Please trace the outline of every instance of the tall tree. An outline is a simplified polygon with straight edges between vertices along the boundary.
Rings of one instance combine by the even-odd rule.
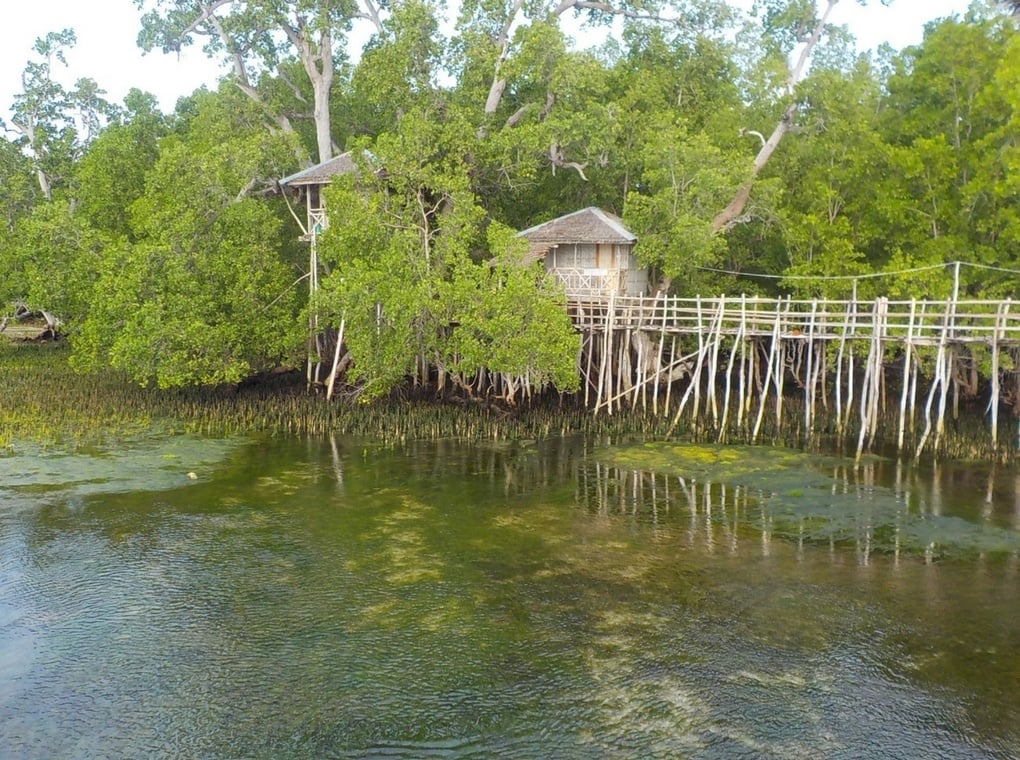
[[[48,200],[52,200],[54,185],[69,179],[74,161],[115,110],[102,96],[103,92],[93,80],[85,78],[77,80],[74,89],[68,90],[55,77],[56,64],[67,65],[65,52],[77,43],[73,30],[67,29],[37,39],[33,49],[40,58],[28,62],[21,76],[22,91],[15,96],[11,109],[10,127],[0,121],[0,125],[18,135],[18,140],[31,158],[41,193]]]
[[[117,238],[104,250],[89,311],[79,332],[71,336],[74,364],[83,370],[108,365],[124,370],[140,383],[164,387],[236,382],[253,373],[285,363],[302,340],[297,330],[298,290],[293,287],[296,274],[280,254],[286,247],[281,213],[265,200],[249,195],[264,179],[279,177],[292,160],[292,141],[265,132],[252,106],[233,92],[199,94],[192,105],[193,113],[181,133],[161,140],[158,160],[146,174],[144,194],[130,206],[131,238]]]
[[[763,139],[760,148],[754,157],[748,173],[749,177],[739,188],[727,206],[716,215],[711,224],[714,231],[726,231],[743,220],[743,214],[755,180],[769,160],[782,140],[793,127],[798,108],[796,88],[806,71],[812,55],[827,29],[828,18],[839,0],[821,0],[821,10],[814,0],[760,0],[765,47],[772,55],[772,61],[783,61],[781,81],[783,108],[780,116],[767,139]]]
[[[125,99],[125,107],[120,119],[106,128],[91,143],[75,167],[74,190],[79,213],[89,220],[91,225],[112,235],[132,236],[129,211],[131,204],[144,194],[146,173],[152,168],[158,158],[160,141],[170,130],[170,120],[157,110],[155,96],[133,89]]]
[[[193,43],[196,37],[204,39],[206,51],[223,56],[231,67],[233,83],[264,110],[276,127],[287,133],[294,132],[291,116],[268,98],[265,89],[259,87],[259,76],[264,73],[281,77],[286,82],[291,69],[287,63],[295,58],[300,61],[312,99],[310,115],[315,125],[317,153],[321,162],[333,155],[330,98],[338,52],[352,23],[358,19],[367,20],[376,31],[382,31],[380,9],[372,0],[363,0],[360,8],[349,0],[135,0],[136,6],[144,11],[138,43],[146,52],[156,48],[169,52]],[[296,82],[289,83],[297,101],[305,101],[306,88]]]

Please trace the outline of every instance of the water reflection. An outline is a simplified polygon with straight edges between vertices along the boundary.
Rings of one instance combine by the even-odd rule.
[[[915,549],[916,521],[954,519],[1004,530],[999,499],[1013,497],[997,474],[990,517],[962,494],[973,482],[941,473],[930,484],[922,474],[875,462],[868,471],[837,466],[797,474],[795,482],[769,476],[772,488],[607,465],[599,447],[581,440],[485,445],[446,442],[387,447],[361,440],[256,441],[196,482],[159,492],[88,494],[75,504],[42,498],[35,508],[0,512],[0,677],[0,746],[20,757],[84,756],[223,757],[1009,757],[1020,744],[1020,650],[1016,553],[926,554]],[[889,519],[904,527],[901,551],[881,533]]]
[[[928,564],[953,556],[982,559],[991,556],[1016,558],[1020,552],[1020,535],[1016,491],[1004,492],[1005,479],[993,469],[983,473],[944,467],[925,471],[886,461],[816,465],[808,463],[784,471],[745,473],[748,483],[708,480],[671,471],[643,470],[603,463],[597,460],[579,468],[576,501],[594,513],[644,514],[654,526],[679,511],[687,517],[686,545],[701,545],[706,551],[735,550],[739,540],[758,542],[766,555],[775,539],[794,541],[801,552],[806,544],[827,544],[831,558],[843,561],[848,548],[858,563],[867,565],[874,554],[890,555],[896,564],[903,556],[920,557]],[[982,494],[975,494],[975,481],[980,480]],[[1014,475],[1006,473],[1011,483],[1017,487]]]

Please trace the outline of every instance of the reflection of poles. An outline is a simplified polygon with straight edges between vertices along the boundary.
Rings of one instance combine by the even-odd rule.
[[[333,466],[336,477],[338,489],[342,489],[344,482],[344,473],[342,460],[334,434],[330,433],[329,439],[331,448]]]

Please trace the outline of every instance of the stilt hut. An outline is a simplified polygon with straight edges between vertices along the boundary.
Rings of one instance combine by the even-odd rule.
[[[528,262],[543,260],[545,269],[563,284],[568,296],[583,297],[618,295],[639,296],[647,294],[649,278],[648,270],[639,266],[633,251],[637,238],[623,224],[621,219],[610,213],[595,207],[589,207],[523,230],[518,235],[529,242]]]
[[[289,206],[290,198],[295,197],[305,205],[305,221],[291,207],[291,212],[302,229],[302,240],[310,243],[308,280],[310,295],[314,296],[319,286],[319,268],[317,254],[317,237],[328,227],[329,219],[323,196],[323,190],[337,176],[356,172],[357,168],[350,151],[283,178],[278,183]],[[320,381],[320,368],[330,340],[334,343],[333,367],[328,379],[328,397],[332,395],[333,383],[336,375],[343,332],[342,324],[337,335],[327,335],[320,327],[318,315],[313,309],[309,315],[309,340],[306,376],[309,387]]]
[[[350,151],[288,176],[278,181],[285,194],[304,202],[306,213],[306,218],[304,224],[298,218],[303,230],[302,240],[311,241],[314,236],[322,232],[328,225],[328,218],[322,195],[323,188],[330,184],[333,178],[340,175],[353,173],[357,170]]]

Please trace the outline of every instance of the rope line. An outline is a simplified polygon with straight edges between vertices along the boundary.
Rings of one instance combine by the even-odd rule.
[[[946,263],[892,271],[875,272],[856,275],[781,275],[747,272],[739,272],[718,268],[693,265],[692,269],[741,277],[750,277],[777,280],[848,281],[896,276],[952,267],[959,266],[999,272],[1016,275],[1020,275],[1020,269],[1012,269],[1008,268],[962,261],[944,262]]]

